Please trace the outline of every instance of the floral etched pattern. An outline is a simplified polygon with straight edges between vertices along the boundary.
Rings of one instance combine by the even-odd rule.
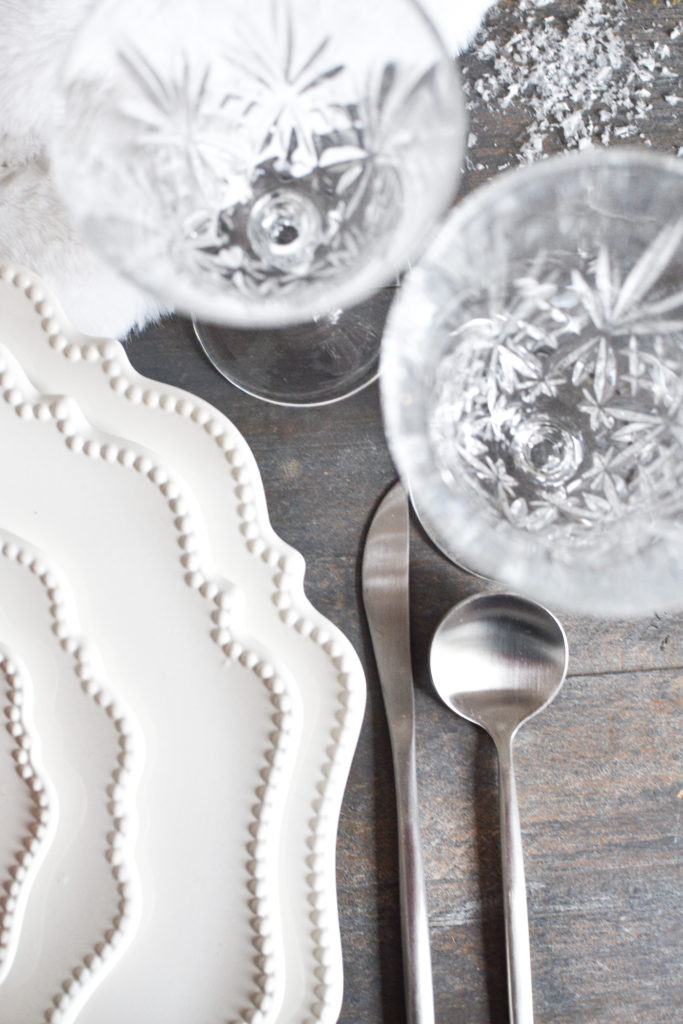
[[[202,0],[192,11],[180,0],[166,0],[140,24],[133,0],[110,1],[99,8],[91,23],[91,47],[73,55],[67,71],[65,123],[55,160],[67,199],[98,235],[98,246],[136,278],[163,274],[161,259],[168,260],[166,275],[178,277],[191,293],[232,294],[242,309],[270,298],[293,304],[316,289],[322,313],[330,309],[330,285],[356,279],[352,296],[357,302],[393,277],[451,198],[461,155],[462,122],[459,89],[450,60],[415,7],[383,12],[406,20],[400,33],[381,32],[382,5],[344,5],[325,0],[254,0],[248,5]],[[99,48],[102,67],[95,71],[92,56]]]
[[[444,331],[452,333],[452,344],[438,371],[431,428],[433,441],[444,475],[467,479],[468,485],[503,520],[534,535],[554,556],[572,561],[608,558],[618,544],[622,551],[639,550],[676,527],[683,513],[683,293],[674,258],[683,243],[682,217],[662,229],[628,270],[619,267],[607,241],[568,268],[555,253],[541,253],[525,275],[514,278],[504,301],[463,323],[461,311],[445,317]]]

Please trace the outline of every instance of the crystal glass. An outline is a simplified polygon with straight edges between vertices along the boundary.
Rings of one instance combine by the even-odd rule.
[[[331,392],[357,389],[357,365],[364,360],[363,379],[375,377],[380,333],[354,349],[354,314],[346,325],[345,315],[394,280],[421,248],[427,233],[453,200],[463,150],[464,110],[457,71],[422,9],[412,0],[192,0],[102,0],[89,15],[71,47],[63,72],[62,104],[51,152],[56,182],[65,202],[89,241],[121,271],[172,307],[195,318],[197,332],[213,362],[230,377],[243,370],[242,386],[249,390],[249,332],[268,329],[271,344],[282,348],[266,381],[255,384],[277,400],[282,376],[296,370],[294,386],[282,381],[281,391],[304,402],[320,381],[315,356],[323,325],[336,336],[327,356],[341,365]],[[315,326],[307,351],[303,327],[278,338],[277,329],[310,322]]]
[[[503,174],[459,204],[408,279],[390,313],[381,359],[382,402],[389,445],[427,533],[452,560],[548,604],[587,613],[636,615],[683,606],[683,163],[672,157],[619,147],[564,155]]]

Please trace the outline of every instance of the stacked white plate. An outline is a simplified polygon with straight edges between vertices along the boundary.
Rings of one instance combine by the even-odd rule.
[[[0,703],[4,726],[0,746],[0,1021],[7,1024],[321,1024],[337,1020],[341,1004],[342,969],[335,882],[335,842],[340,805],[364,710],[366,681],[352,645],[304,598],[304,559],[273,534],[257,467],[245,441],[225,417],[200,399],[137,375],[118,342],[81,337],[70,327],[41,281],[21,268],[0,265]]]

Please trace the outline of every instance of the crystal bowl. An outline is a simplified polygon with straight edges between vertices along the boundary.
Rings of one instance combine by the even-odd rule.
[[[103,0],[94,7],[70,46],[61,78],[60,106],[51,146],[52,171],[65,204],[92,246],[119,270],[173,308],[210,321],[248,328],[299,323],[360,302],[393,279],[422,247],[427,232],[453,201],[464,146],[464,105],[457,71],[435,29],[414,0],[249,0]]]
[[[644,615],[656,610],[683,607],[683,162],[651,151],[616,147],[562,155],[503,174],[457,204],[419,264],[410,272],[389,316],[379,365],[382,407],[389,446],[427,534],[452,560],[554,607],[602,615]]]

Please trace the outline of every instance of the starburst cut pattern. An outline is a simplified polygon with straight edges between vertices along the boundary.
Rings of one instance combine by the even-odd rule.
[[[236,104],[241,118],[252,120],[262,162],[272,159],[287,168],[296,178],[314,171],[320,160],[320,138],[334,130],[344,130],[350,126],[349,112],[341,107],[328,108],[325,87],[333,79],[345,73],[344,65],[334,59],[334,47],[328,34],[299,46],[295,19],[290,4],[273,3],[269,21],[261,25],[258,34],[250,21],[237,26],[234,49],[230,56],[233,65],[243,71],[248,88],[242,93],[232,92],[224,100]],[[362,149],[353,150],[352,158],[364,155]]]
[[[628,271],[616,266],[607,242],[567,273],[548,253],[539,255],[530,273],[514,281],[507,302],[463,324],[461,308],[446,315],[445,327],[454,342],[439,371],[431,430],[438,457],[453,477],[467,476],[468,484],[503,520],[534,535],[553,556],[576,561],[578,549],[588,558],[609,557],[615,543],[643,547],[663,531],[663,523],[683,516],[683,291],[673,263],[683,241],[683,217],[661,230]]]
[[[378,61],[378,67],[357,69],[352,54],[340,54],[338,42],[324,26],[303,25],[300,14],[288,0],[272,0],[268,18],[242,18],[220,50],[200,58],[189,50],[163,68],[135,42],[118,51],[119,68],[129,84],[118,113],[132,142],[125,173],[145,177],[140,190],[151,197],[147,207],[134,213],[141,231],[163,218],[173,220],[173,258],[178,268],[196,280],[214,277],[217,289],[229,282],[237,291],[254,297],[285,296],[304,282],[328,280],[366,260],[394,230],[407,204],[404,182],[428,181],[433,173],[433,152],[427,138],[443,139],[452,131],[441,116],[442,87],[437,54],[433,65],[399,66]],[[312,213],[307,222],[294,219],[278,226],[265,249],[254,244],[253,211],[260,199],[285,189],[305,198]]]

